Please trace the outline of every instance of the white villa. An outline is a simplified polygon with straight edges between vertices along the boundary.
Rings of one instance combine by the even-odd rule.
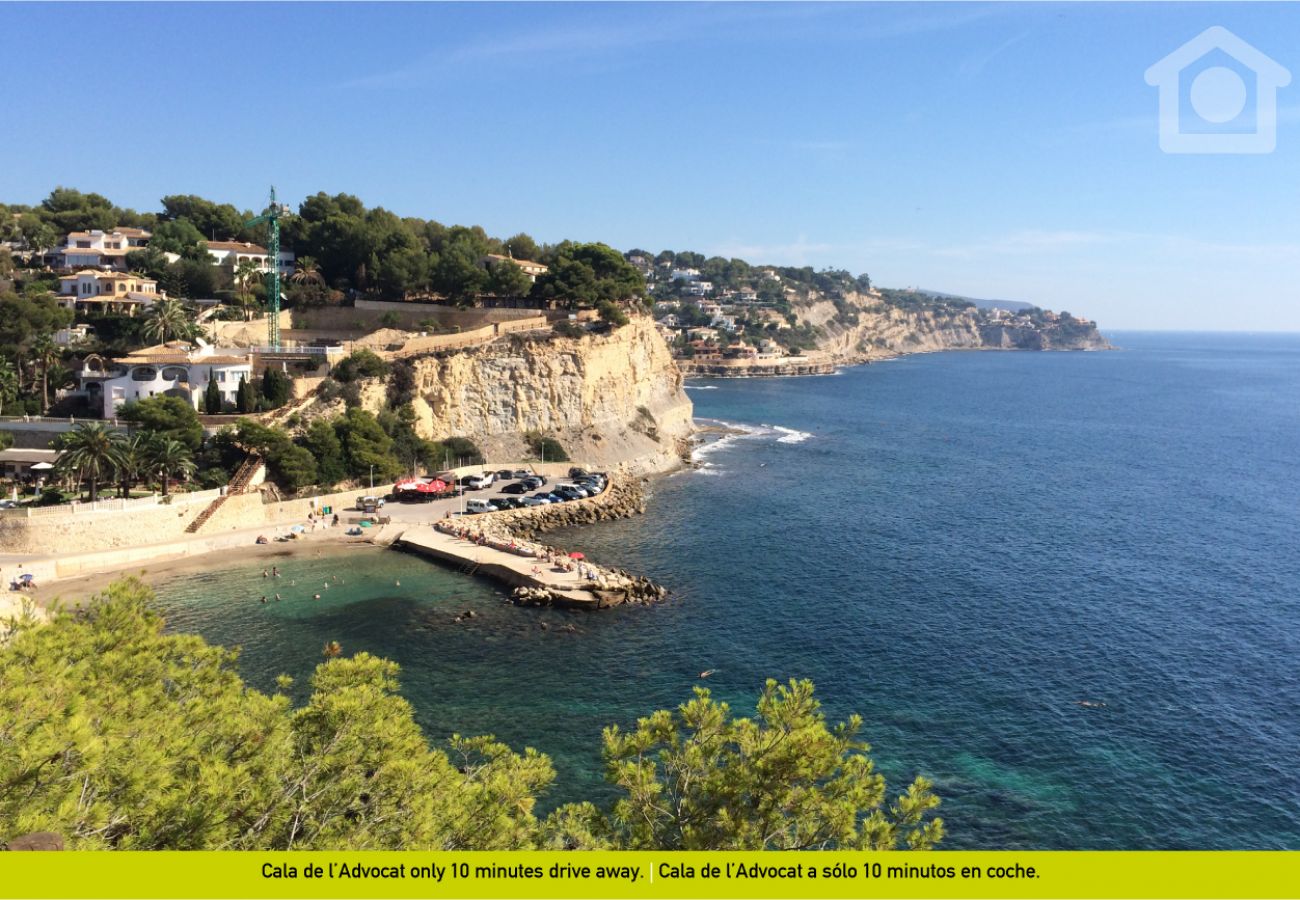
[[[58,299],[61,306],[81,312],[117,312],[132,315],[139,309],[146,308],[166,295],[159,292],[155,280],[142,275],[86,269],[60,278]]]
[[[143,229],[123,227],[109,232],[95,230],[68,233],[64,241],[64,245],[54,252],[56,266],[67,269],[91,267],[126,270],[125,255],[147,245],[151,233]]]
[[[219,241],[208,241],[206,247],[215,264],[233,271],[241,261],[250,260],[255,263],[259,272],[266,273],[270,271],[271,262],[268,250],[261,246],[245,242]],[[281,275],[291,275],[294,270],[295,256],[293,252],[283,250],[279,252],[278,268]]]
[[[216,348],[199,340],[195,346],[181,340],[137,350],[125,357],[109,360],[92,354],[85,359],[80,380],[91,407],[101,409],[104,418],[113,418],[124,403],[160,395],[183,397],[196,409],[201,409],[209,378],[215,380],[224,401],[234,403],[241,377],[250,381],[253,377],[253,358],[247,350],[235,348]]]

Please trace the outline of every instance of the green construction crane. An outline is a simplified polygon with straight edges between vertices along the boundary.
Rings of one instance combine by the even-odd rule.
[[[264,213],[245,223],[245,229],[266,222],[270,224],[268,252],[270,267],[267,277],[267,290],[270,309],[268,319],[268,344],[274,350],[280,349],[279,318],[281,295],[280,290],[279,255],[280,244],[279,219],[292,213],[287,205],[277,203],[273,185],[270,191],[270,203]]]

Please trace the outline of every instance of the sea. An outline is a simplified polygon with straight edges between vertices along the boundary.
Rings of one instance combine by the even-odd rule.
[[[549,542],[645,574],[674,591],[667,603],[586,614],[512,607],[498,586],[394,550],[354,550],[282,560],[279,578],[262,578],[262,562],[178,575],[159,589],[169,628],[242,649],[238,667],[250,683],[269,692],[281,672],[294,676],[299,699],[328,640],[400,662],[402,687],[430,741],[483,732],[551,755],[558,774],[543,807],[577,799],[610,800],[600,755],[601,730],[686,701],[697,684],[749,715],[765,679],[811,678],[832,722],[858,712],[874,759],[895,793],[920,773],[935,783],[948,829],[947,848],[1152,849],[1300,848],[1300,335],[1116,333],[1114,353],[959,352],[918,355],[807,378],[692,380],[687,386],[700,421],[720,427],[697,452],[699,468],[656,479],[645,516],[551,534]]]

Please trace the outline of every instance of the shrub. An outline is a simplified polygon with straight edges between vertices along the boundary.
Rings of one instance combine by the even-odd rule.
[[[355,351],[336,365],[331,373],[334,378],[340,382],[347,383],[363,378],[379,377],[387,374],[389,367],[378,355],[369,350],[363,349]]]

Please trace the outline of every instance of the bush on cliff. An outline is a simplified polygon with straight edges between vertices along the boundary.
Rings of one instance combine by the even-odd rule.
[[[379,377],[388,373],[388,364],[374,352],[366,349],[361,349],[355,351],[335,365],[331,372],[331,377],[340,382],[347,383],[363,378]]]
[[[524,434],[525,443],[530,453],[535,457],[548,462],[565,462],[571,459],[557,439],[545,435],[537,431],[529,431]]]
[[[282,675],[279,692],[268,695],[246,686],[236,670],[237,654],[191,635],[166,635],[149,587],[125,578],[81,610],[60,612],[49,626],[21,621],[0,651],[0,841],[35,831],[54,831],[76,849],[519,849],[537,846],[718,849],[928,847],[942,836],[942,823],[925,820],[937,802],[922,778],[886,808],[885,787],[856,735],[860,719],[828,729],[809,682],[768,683],[759,700],[757,720],[738,718],[703,690],[675,711],[658,710],[628,732],[607,728],[603,747],[610,778],[623,796],[606,810],[589,803],[569,804],[539,823],[533,810],[555,775],[549,758],[530,749],[518,754],[489,737],[451,739],[446,749],[429,747],[397,685],[398,665],[363,653],[345,659],[331,651],[315,671],[307,704],[295,710],[284,694],[292,680]]]

